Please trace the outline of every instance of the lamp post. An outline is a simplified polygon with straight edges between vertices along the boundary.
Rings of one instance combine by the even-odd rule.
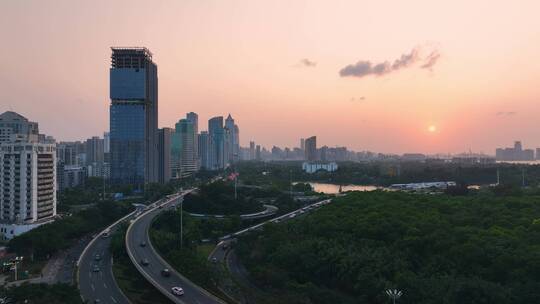
[[[23,257],[22,256],[20,257],[16,257],[12,260],[9,262],[4,263],[4,266],[11,266],[13,267],[9,269],[11,270],[14,270],[14,281],[18,281],[17,265],[23,261]]]
[[[184,248],[183,247],[183,197],[181,197],[183,196],[179,197],[180,211],[180,249]]]
[[[386,289],[386,294],[392,299],[393,303],[394,304],[395,304],[397,299],[398,299],[402,296],[403,292],[396,289],[388,289],[387,291]]]

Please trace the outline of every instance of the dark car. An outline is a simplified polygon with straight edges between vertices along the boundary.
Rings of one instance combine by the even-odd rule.
[[[169,269],[166,268],[161,271],[161,275],[164,277],[170,277],[171,274]]]
[[[146,246],[146,242],[144,241],[143,240],[140,244],[141,247],[145,247]]]
[[[97,255],[96,253],[95,258],[96,261],[100,261],[101,259],[101,257],[98,253]]]
[[[99,266],[95,265],[94,264],[93,271],[94,272],[99,272],[100,270]]]
[[[149,263],[148,259],[142,259],[141,262],[142,265],[145,266],[149,265]]]

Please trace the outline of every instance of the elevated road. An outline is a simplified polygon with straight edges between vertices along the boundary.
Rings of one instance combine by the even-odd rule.
[[[154,286],[163,294],[175,303],[186,304],[205,304],[226,303],[195,284],[183,276],[175,270],[160,256],[152,245],[149,235],[149,229],[154,218],[161,212],[177,204],[181,203],[184,195],[191,191],[185,191],[155,204],[149,209],[140,215],[132,222],[127,231],[126,236],[126,246],[128,254],[131,260],[140,273]],[[183,288],[185,294],[182,296],[177,296],[171,293],[172,287],[179,287]],[[170,273],[170,277],[163,276],[162,271],[169,268]],[[147,265],[143,265],[142,260],[147,261]]]
[[[130,302],[118,286],[115,280],[112,270],[113,259],[109,248],[111,240],[110,235],[116,231],[122,222],[128,220],[141,211],[139,206],[137,210],[129,214],[111,225],[94,237],[94,238],[87,246],[82,253],[77,263],[78,267],[77,275],[78,279],[78,286],[83,300],[89,303],[93,303],[97,302],[101,303],[128,304]],[[106,231],[109,237],[103,236]]]

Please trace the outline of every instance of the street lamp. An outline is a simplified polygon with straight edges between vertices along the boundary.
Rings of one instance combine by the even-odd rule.
[[[12,260],[3,264],[5,266],[11,266],[10,270],[14,270],[14,281],[17,281],[18,279],[17,269],[17,265],[23,261],[23,257],[22,256],[20,257],[16,257]]]
[[[403,292],[395,289],[388,289],[387,291],[386,289],[386,294],[392,299],[393,303],[394,304],[395,304],[397,299],[398,299],[402,296]]]

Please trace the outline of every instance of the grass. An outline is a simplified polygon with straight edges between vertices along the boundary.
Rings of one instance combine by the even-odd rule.
[[[201,244],[197,246],[197,252],[202,256],[206,258],[208,258],[210,254],[214,249],[216,247],[215,244],[211,243],[206,243],[208,244]]]
[[[130,258],[121,258],[114,261],[113,267],[113,271],[116,281],[120,288],[129,299],[131,302],[141,304],[169,304],[171,300],[169,300],[157,290],[142,276],[131,262]]]

